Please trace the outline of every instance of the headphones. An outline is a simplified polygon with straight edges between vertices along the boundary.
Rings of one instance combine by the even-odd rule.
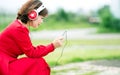
[[[43,4],[37,9],[35,9],[29,12],[28,14],[28,18],[31,20],[36,20],[38,16],[39,12],[41,12],[44,8],[45,10],[45,6]]]

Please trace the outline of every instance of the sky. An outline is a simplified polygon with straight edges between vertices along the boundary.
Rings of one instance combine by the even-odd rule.
[[[69,11],[78,11],[79,9],[83,9],[84,11],[88,11],[92,9],[95,9],[99,8],[99,7],[104,5],[107,4],[109,5],[111,2],[110,0],[42,0],[46,5],[47,6],[48,6],[51,11],[55,11],[53,10],[57,8],[61,8],[61,7]],[[49,1],[51,2],[48,2]]]
[[[53,13],[59,8],[63,8],[68,11],[72,11],[75,12],[81,9],[83,9],[85,11],[93,10],[97,9],[106,4],[109,5],[111,2],[111,0],[41,0],[46,7],[48,8],[49,12]],[[24,2],[28,1],[26,0],[2,0],[0,3],[0,9],[6,11],[6,10],[10,12],[17,12],[18,10]]]

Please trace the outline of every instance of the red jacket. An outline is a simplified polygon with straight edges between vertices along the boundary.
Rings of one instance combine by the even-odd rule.
[[[29,35],[29,30],[17,20],[16,20],[10,24],[0,35],[0,75],[50,75],[49,71],[51,70],[49,69],[47,69],[45,70],[49,72],[46,74],[45,74],[46,72],[39,71],[43,69],[40,68],[47,68],[45,67],[49,68],[48,64],[45,61],[42,57],[46,55],[54,50],[54,47],[52,43],[46,46],[42,45],[36,46],[36,47],[32,45]],[[26,54],[27,58],[17,59],[18,56],[22,54]],[[28,72],[29,70],[29,74]]]

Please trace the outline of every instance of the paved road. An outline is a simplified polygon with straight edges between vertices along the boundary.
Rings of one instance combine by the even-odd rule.
[[[37,32],[31,32],[30,34],[32,39],[52,39],[56,37],[60,36],[66,31],[67,31],[67,35],[68,39],[107,39],[116,38],[120,38],[120,34],[119,33],[117,34],[96,34],[96,28],[87,28],[85,29],[78,29],[64,30],[59,30],[49,31],[45,30]]]

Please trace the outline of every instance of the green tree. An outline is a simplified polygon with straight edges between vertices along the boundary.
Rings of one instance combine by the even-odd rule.
[[[111,12],[110,9],[111,8],[107,5],[102,8],[98,10],[99,18],[100,16],[102,23],[101,21],[101,26],[99,27],[102,27],[104,29],[115,32],[120,32],[120,20],[114,17]]]
[[[69,21],[69,18],[67,12],[63,9],[61,8],[57,11],[56,16],[56,20],[61,21]]]

